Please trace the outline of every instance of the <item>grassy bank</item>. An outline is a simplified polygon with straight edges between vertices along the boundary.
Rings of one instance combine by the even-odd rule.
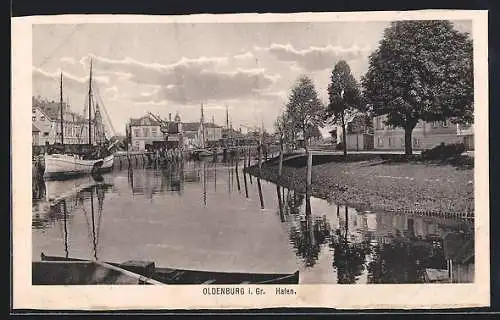
[[[474,207],[474,188],[473,184],[474,176],[469,160],[465,166],[455,163],[434,163],[414,160],[410,161],[385,160],[381,157],[371,157],[367,160],[353,158],[346,162],[335,159],[329,162],[321,161],[314,163],[312,171],[312,195],[324,199],[363,210],[376,210],[423,213],[424,212],[439,213],[444,215],[465,214],[473,215]],[[277,163],[272,161],[262,166],[261,178],[301,192],[305,192],[305,178],[306,174],[305,159],[299,159],[284,165],[282,178],[278,179],[278,168]],[[247,169],[250,174],[258,175],[258,168],[254,166]]]

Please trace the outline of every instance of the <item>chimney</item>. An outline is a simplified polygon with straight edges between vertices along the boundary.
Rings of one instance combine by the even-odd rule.
[[[169,113],[169,122],[171,122],[171,113]]]

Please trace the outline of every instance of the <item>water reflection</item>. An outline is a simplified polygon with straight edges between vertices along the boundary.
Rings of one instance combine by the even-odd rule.
[[[175,163],[163,168],[129,168],[113,172],[102,181],[84,180],[74,194],[67,194],[61,199],[52,193],[62,194],[69,189],[68,185],[77,182],[64,182],[55,189],[39,181],[33,182],[33,209],[34,255],[39,255],[39,250],[48,250],[68,256],[108,259],[122,261],[142,258],[172,266],[186,267],[190,264],[207,268],[211,263],[218,272],[247,266],[267,268],[271,263],[275,268],[292,251],[301,269],[301,283],[414,283],[423,281],[426,269],[447,269],[447,257],[444,239],[450,233],[473,234],[472,225],[457,220],[432,217],[422,217],[390,213],[359,212],[352,208],[333,204],[258,179],[256,184],[248,183],[252,178],[242,170],[243,165],[235,162],[219,163],[209,160]],[[278,233],[283,233],[286,249],[279,243]],[[102,226],[103,214],[108,216],[106,226]],[[239,185],[242,174],[243,186]],[[56,199],[49,202],[45,198]],[[113,184],[105,182],[111,179]]]
[[[371,283],[416,283],[423,282],[426,269],[446,270],[447,266],[443,240],[449,233],[472,233],[472,225],[458,220],[441,218],[419,217],[389,213],[358,212],[354,209],[344,206],[331,205],[322,200],[314,199],[314,205],[311,205],[311,198],[283,188],[277,187],[276,192],[278,203],[278,210],[281,221],[285,222],[289,219],[289,233],[290,241],[305,270],[314,269],[324,251],[332,255],[332,270],[338,284]],[[282,204],[281,196],[286,193]]]
[[[72,222],[75,210],[81,210],[84,214],[87,226],[86,230],[89,236],[89,241],[92,245],[92,255],[94,259],[98,259],[98,249],[103,207],[106,192],[111,188],[110,184],[103,183],[98,178],[95,184],[84,188],[72,195],[52,203],[37,202],[36,210],[32,214],[32,227],[35,229],[47,229],[56,225],[63,228],[61,230],[64,247],[65,258],[70,256],[70,237],[68,227]]]

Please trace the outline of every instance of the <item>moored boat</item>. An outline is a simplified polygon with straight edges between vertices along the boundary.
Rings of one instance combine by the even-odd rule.
[[[32,263],[32,285],[124,285],[157,285],[162,283],[127,270],[98,261],[64,261],[38,261]]]
[[[78,155],[60,154],[45,154],[45,163],[44,178],[49,180],[54,179],[63,179],[92,173],[98,171],[102,167],[104,163],[103,159],[91,160],[87,160],[81,159]]]
[[[88,103],[86,107],[88,110],[88,131],[87,142],[88,146],[86,151],[78,150],[77,154],[69,153],[67,148],[64,143],[64,121],[62,92],[63,84],[63,78],[61,72],[60,87],[61,94],[60,101],[60,132],[59,134],[61,138],[60,147],[51,147],[56,149],[61,148],[60,150],[50,154],[47,149],[44,156],[45,168],[44,177],[48,179],[61,179],[72,178],[77,176],[91,174],[97,172],[109,171],[113,168],[114,156],[110,151],[113,144],[107,148],[107,141],[99,105],[97,103],[93,107],[92,76],[92,60],[90,66],[89,82]]]
[[[163,284],[173,284],[177,285],[188,284],[212,284],[214,285],[225,284],[298,284],[299,280],[299,271],[290,274],[262,273],[226,272],[219,272],[171,268],[155,267],[154,262],[136,261],[128,261],[123,263],[118,263],[106,262],[105,264],[135,273]],[[81,263],[88,260],[83,259],[69,258],[54,256],[47,256],[42,253],[41,258],[42,262],[66,262]],[[66,277],[73,277],[67,273]]]

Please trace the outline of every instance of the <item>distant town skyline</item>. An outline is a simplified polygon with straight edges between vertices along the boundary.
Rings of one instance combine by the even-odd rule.
[[[307,75],[312,79],[323,103],[328,103],[327,90],[330,73],[337,61],[347,60],[358,82],[368,67],[368,56],[375,49],[390,21],[371,22],[337,22],[225,23],[77,24],[42,24],[33,26],[33,95],[56,100],[59,96],[59,73],[63,71],[64,97],[74,112],[82,114],[88,89],[89,57],[93,62],[94,79],[117,134],[124,134],[127,119],[140,117],[149,112],[166,117],[179,111],[183,122],[200,121],[200,104],[204,103],[204,120],[226,125],[226,105],[234,128],[264,125],[267,131],[272,131],[274,121],[284,107],[290,89],[300,75]],[[470,21],[454,21],[457,30],[471,33],[472,25]]]

